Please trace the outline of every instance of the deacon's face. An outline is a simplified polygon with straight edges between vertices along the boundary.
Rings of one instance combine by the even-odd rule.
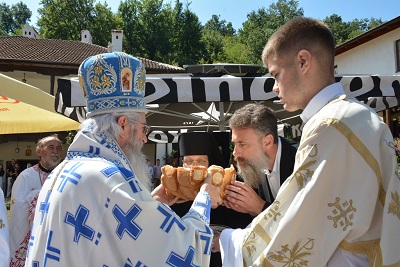
[[[206,155],[188,155],[183,157],[183,167],[189,168],[192,166],[197,166],[195,165],[203,166],[208,168],[209,166],[208,156]]]
[[[274,58],[270,57],[272,58],[268,58],[268,68],[270,73],[275,79],[275,83],[273,89],[274,92],[277,93],[280,100],[283,105],[284,109],[292,112],[304,108],[306,104],[303,102],[305,101],[304,97],[305,93],[297,72],[296,66],[296,62],[292,62],[291,58],[279,59]]]

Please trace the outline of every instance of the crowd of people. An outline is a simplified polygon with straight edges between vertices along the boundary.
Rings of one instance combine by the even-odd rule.
[[[275,80],[274,89],[287,112],[301,109],[304,126],[300,142],[296,143],[278,135],[276,117],[273,111],[262,104],[248,104],[235,111],[229,121],[234,159],[238,177],[227,186],[223,200],[219,187],[213,186],[209,174],[193,201],[169,196],[160,180],[162,167],[158,158],[154,164],[141,152],[149,129],[146,121],[145,84],[146,75],[143,64],[135,57],[118,52],[97,55],[84,60],[79,69],[79,79],[87,101],[87,117],[62,160],[62,143],[55,134],[44,138],[37,143],[36,152],[40,159],[38,164],[21,172],[13,182],[11,198],[11,219],[8,225],[4,204],[4,198],[0,198],[0,266],[224,266],[231,267],[254,266],[400,266],[400,206],[399,199],[400,185],[392,135],[389,128],[371,108],[346,95],[340,83],[335,83],[334,72],[335,43],[331,30],[320,21],[308,18],[295,18],[286,23],[270,37],[262,54],[262,60]],[[228,168],[214,135],[206,132],[180,133],[178,144],[184,167],[217,165]]]

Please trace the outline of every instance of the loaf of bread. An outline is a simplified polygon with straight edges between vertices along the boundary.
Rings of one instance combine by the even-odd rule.
[[[221,188],[221,198],[225,197],[224,191],[227,184],[229,184],[232,180],[236,180],[236,172],[233,166],[225,169],[220,166],[214,165],[210,166],[208,169],[203,166],[193,166],[190,168],[179,167],[175,168],[169,165],[166,165],[161,168],[162,173],[161,182],[164,186],[167,194],[171,197],[176,197],[193,200],[199,191],[209,172],[212,180],[212,184]]]

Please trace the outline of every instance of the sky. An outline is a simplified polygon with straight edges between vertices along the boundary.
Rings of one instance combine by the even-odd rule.
[[[333,14],[341,16],[342,20],[346,22],[356,19],[370,18],[372,17],[386,21],[393,19],[400,15],[399,8],[399,0],[344,0],[303,0],[299,1],[299,7],[303,8],[305,16],[317,19],[322,19]],[[203,25],[210,19],[212,15],[220,15],[220,20],[225,20],[232,23],[233,27],[237,30],[242,27],[242,23],[247,20],[247,15],[252,11],[256,11],[263,7],[268,8],[272,3],[276,3],[276,0],[191,0],[190,10],[196,14]],[[0,0],[11,6],[21,1],[25,3],[32,12],[31,25],[35,26],[38,16],[37,9],[40,7],[39,0]],[[120,0],[95,0],[101,3],[106,2],[113,12],[117,12]],[[175,0],[164,0],[164,3],[172,2],[173,5]],[[183,4],[187,0],[181,0]]]

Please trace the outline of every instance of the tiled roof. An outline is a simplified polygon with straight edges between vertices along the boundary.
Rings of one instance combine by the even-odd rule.
[[[47,39],[37,39],[19,36],[8,36],[4,37],[0,37],[0,62],[5,61],[49,64],[54,64],[59,66],[66,65],[75,65],[78,67],[87,57],[107,52],[107,48],[79,41]],[[186,72],[183,68],[154,61],[140,57],[137,57],[145,64],[146,70],[159,71],[162,73],[167,72]]]

